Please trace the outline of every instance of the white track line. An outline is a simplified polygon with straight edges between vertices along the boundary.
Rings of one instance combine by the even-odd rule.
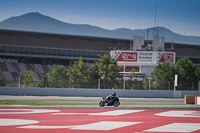
[[[112,110],[114,111],[109,111],[97,113],[54,113],[51,115],[99,115],[106,116],[104,115],[109,116],[116,116],[128,114],[133,113],[141,112],[142,111],[146,111],[144,110]]]
[[[146,130],[144,131],[157,132],[178,132],[176,133],[185,132],[183,133],[187,132],[188,133],[193,132],[199,130],[200,130],[200,123],[174,123],[170,124],[154,128]]]

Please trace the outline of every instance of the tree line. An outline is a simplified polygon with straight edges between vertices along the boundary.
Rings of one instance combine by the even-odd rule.
[[[194,90],[198,88],[198,83],[200,80],[200,67],[195,66],[188,58],[179,58],[176,63],[177,64],[173,64],[167,63],[159,64],[152,73],[151,75],[152,81],[152,88],[157,89],[169,89],[174,87],[175,74],[176,75],[178,75],[178,84],[177,89],[182,90]]]
[[[55,65],[53,66],[53,70],[49,71],[40,81],[37,85],[36,83],[35,86],[40,87],[45,87],[66,88],[98,88],[98,84],[100,79],[101,88],[106,88],[106,89],[114,87],[119,88],[116,78],[118,75],[120,71],[115,60],[108,55],[104,55],[102,56],[101,56],[100,60],[96,61],[94,64],[84,63],[81,57],[78,61],[74,61],[72,64],[66,67],[62,65]],[[34,87],[34,84],[32,84],[32,79],[28,78],[30,77],[24,74],[32,75],[32,71],[27,71],[29,72],[22,72],[23,78],[24,76],[23,81],[24,87],[29,87],[33,85]]]
[[[42,87],[65,88],[97,88],[99,87],[103,89],[122,89],[124,84],[123,75],[118,72],[123,71],[123,68],[118,67],[116,61],[108,55],[102,55],[100,59],[93,64],[83,62],[82,57],[77,61],[75,61],[70,65],[66,67],[62,65],[54,65],[52,70],[47,73],[40,81],[39,83],[34,83],[33,80],[33,76],[32,76],[34,72],[32,70],[25,72],[21,72],[23,87]],[[178,84],[177,89],[182,90],[194,90],[198,88],[198,83],[200,80],[200,67],[195,66],[188,58],[179,58],[175,64],[169,63],[165,63],[157,65],[151,75],[151,78],[146,78],[142,81],[133,80],[131,76],[126,82],[125,88],[130,89],[149,89],[149,88],[157,90],[157,89],[162,90],[172,90],[174,86],[175,75],[178,75]],[[1,71],[0,76],[0,85],[3,86],[6,82]],[[131,71],[132,72],[136,71],[133,68]]]

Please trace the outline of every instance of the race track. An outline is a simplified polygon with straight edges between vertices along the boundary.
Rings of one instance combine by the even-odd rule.
[[[49,96],[19,96],[5,95],[1,95],[0,98],[0,100],[8,100],[25,101],[39,101],[56,102],[63,102],[80,103],[99,103],[99,102],[101,99],[101,97],[73,97]],[[184,103],[184,99],[166,98],[125,98],[119,97],[121,103],[140,103],[159,104],[179,104]]]
[[[70,133],[107,133],[105,132],[114,133],[177,133],[200,133],[200,109],[146,109],[142,108],[134,109],[104,109],[106,108],[98,109],[71,109],[49,108],[0,108],[0,132],[3,133],[55,133],[61,133],[65,132]]]

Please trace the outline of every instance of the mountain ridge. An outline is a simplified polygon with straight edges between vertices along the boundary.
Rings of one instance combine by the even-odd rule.
[[[145,39],[152,40],[155,28],[159,30],[158,31],[159,36],[164,36],[166,42],[170,42],[196,45],[200,45],[200,37],[194,36],[187,36],[181,35],[170,30],[164,27],[153,27],[145,29],[136,29],[134,30],[126,28],[119,28],[112,30],[110,30],[99,27],[86,24],[73,24],[61,21],[51,17],[41,14],[37,12],[30,12],[32,13],[27,13],[19,16],[11,17],[0,22],[0,29],[19,30],[26,31],[41,32],[52,33],[63,34],[78,35],[89,36],[98,37],[115,38],[126,39],[130,39],[132,40],[135,35],[143,36],[147,36],[147,30],[149,34],[148,35],[150,37]]]

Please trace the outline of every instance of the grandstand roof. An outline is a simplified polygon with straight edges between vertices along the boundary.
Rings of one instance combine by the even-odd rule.
[[[0,44],[11,45],[19,46],[36,47],[56,48],[73,49],[85,50],[104,51],[108,51],[116,47],[119,49],[126,49],[130,47],[130,40],[123,39],[103,38],[98,37],[82,36],[74,35],[54,34],[49,33],[29,32],[25,31],[7,30],[2,30],[1,28],[0,33]]]
[[[132,40],[123,39],[109,38],[96,37],[84,36],[73,35],[55,34],[50,33],[30,32],[26,31],[6,30],[0,29],[0,45],[22,46],[29,47],[49,48],[64,49],[79,50],[98,51],[102,51],[107,52],[114,49],[122,50],[129,50],[133,42]],[[176,52],[176,55],[180,57],[185,57],[200,58],[200,45],[181,44],[177,43],[167,42],[165,44],[165,50],[167,51],[171,51]]]

